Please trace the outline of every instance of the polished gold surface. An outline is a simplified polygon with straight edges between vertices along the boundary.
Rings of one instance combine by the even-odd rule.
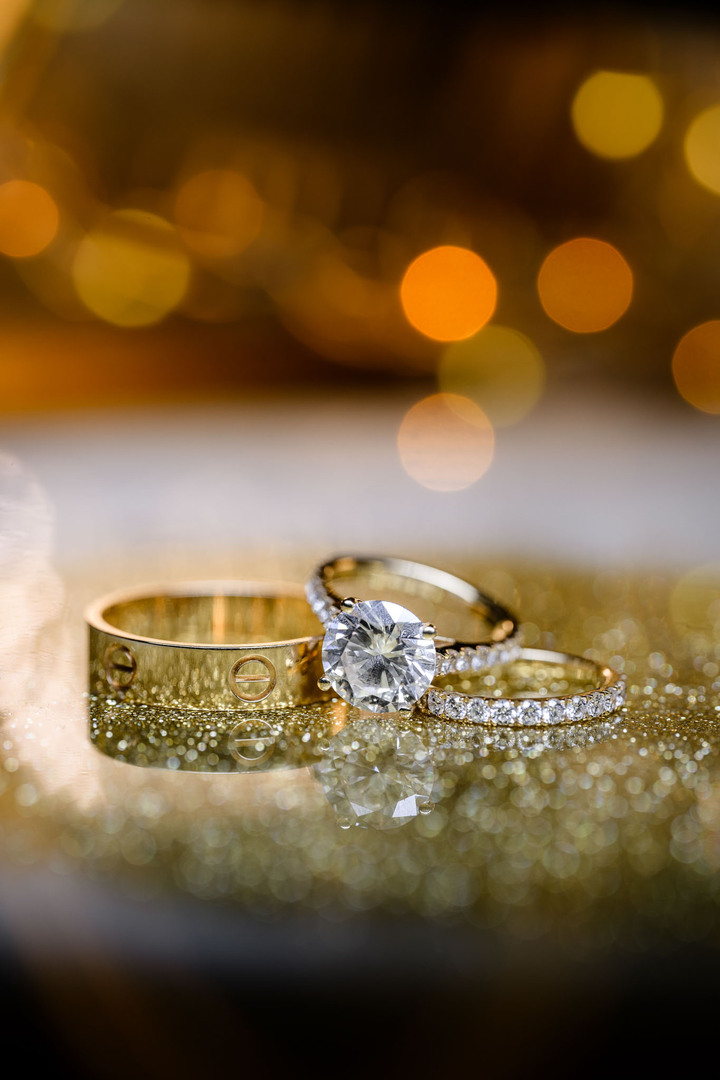
[[[85,612],[89,627],[89,683],[92,694],[109,694],[121,701],[187,708],[226,710],[279,708],[310,703],[321,699],[317,681],[321,672],[319,627],[298,586],[243,582],[202,582],[141,587],[96,600]]]
[[[58,874],[87,874],[144,897],[180,891],[206,900],[234,901],[264,911],[304,908],[339,916],[379,909],[490,926],[523,939],[554,933],[561,948],[604,946],[615,940],[641,941],[649,930],[686,942],[720,932],[717,886],[720,873],[720,648],[716,589],[700,588],[694,574],[571,573],[544,566],[467,565],[463,568],[525,614],[523,632],[531,647],[571,648],[616,667],[628,680],[628,704],[611,718],[579,724],[502,731],[418,718],[393,723],[332,703],[237,717],[231,724],[225,711],[181,711],[87,696],[82,606],[103,584],[88,568],[63,575],[66,606],[6,645],[2,660],[2,731],[0,737],[0,854],[7,865],[48,867]],[[298,576],[300,561],[278,567],[286,579]]]

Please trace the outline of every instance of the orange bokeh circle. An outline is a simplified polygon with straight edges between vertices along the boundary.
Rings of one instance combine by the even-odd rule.
[[[59,223],[59,214],[57,206],[51,195],[40,185],[26,180],[11,180],[0,184],[0,252],[13,258],[27,258],[38,254],[46,248],[56,236]]]
[[[608,328],[622,316],[630,304],[633,290],[633,275],[628,263],[617,249],[607,242],[592,238],[576,238],[561,244],[549,253],[539,271],[537,286],[543,308],[552,319],[567,329],[579,333],[597,332]]]
[[[407,268],[401,284],[401,300],[406,317],[415,328],[428,337],[441,341],[461,340],[477,332],[491,317],[497,304],[497,284],[494,276],[482,258],[468,248],[446,245],[431,249],[418,256]]]
[[[690,330],[679,342],[672,359],[672,372],[678,391],[687,402],[701,411],[713,414],[720,414],[720,320],[711,320]]]

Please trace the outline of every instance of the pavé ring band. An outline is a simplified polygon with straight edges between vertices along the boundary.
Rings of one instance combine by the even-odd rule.
[[[321,688],[331,689],[352,705],[374,712],[391,712],[409,709],[418,701],[436,675],[482,669],[514,658],[520,650],[517,620],[507,609],[466,581],[454,575],[417,562],[397,558],[340,556],[323,563],[310,577],[305,590],[310,606],[325,628],[322,655],[324,674],[320,681]],[[460,607],[463,616],[472,623],[475,636],[465,640],[439,635],[432,623],[426,623],[402,605],[384,600],[357,600],[341,588],[344,581],[361,577],[364,587],[380,596],[393,589],[443,608]]]
[[[434,717],[459,722],[520,727],[562,724],[601,718],[612,713],[625,703],[625,680],[620,674],[587,658],[565,653],[536,649],[523,649],[512,665],[513,673],[522,688],[512,697],[492,697],[467,693],[451,688],[431,688],[420,703],[420,707]],[[594,684],[581,691],[572,689],[572,683]]]
[[[97,600],[84,613],[90,628],[89,649],[90,692],[124,701],[180,708],[233,711],[283,708],[311,703],[324,698],[317,682],[322,673],[321,652],[322,629],[306,603],[301,589],[295,586],[242,582],[196,582],[149,586],[114,593]]]

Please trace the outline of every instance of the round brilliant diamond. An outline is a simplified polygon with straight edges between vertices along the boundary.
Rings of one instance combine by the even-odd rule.
[[[466,714],[466,703],[464,699],[458,695],[450,695],[446,698],[445,713],[446,717],[452,720],[461,720],[465,718]]]
[[[327,624],[322,653],[325,674],[337,694],[352,705],[373,712],[392,712],[410,708],[428,688],[436,672],[436,652],[434,642],[423,636],[424,623],[408,610],[397,604],[381,601],[360,601],[348,612],[341,612]]]

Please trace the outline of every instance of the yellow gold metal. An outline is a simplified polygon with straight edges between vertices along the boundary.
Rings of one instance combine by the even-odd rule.
[[[358,602],[357,598],[353,597],[347,597],[340,601],[340,607],[342,611],[347,612],[351,612]]]
[[[437,635],[437,631],[435,626],[431,623],[426,623],[423,628],[422,632],[422,636],[426,639],[430,640],[435,638]]]
[[[91,695],[88,702],[88,728],[91,741],[105,755],[135,766],[210,773],[261,772],[273,769],[296,769],[310,766],[322,756],[323,748],[344,722],[344,713],[338,715],[336,705],[326,702],[286,709],[238,712],[174,708],[151,705],[136,705]]]
[[[275,709],[308,704],[323,700],[317,682],[321,674],[321,627],[297,586],[239,582],[195,582],[176,585],[154,585],[116,593],[98,600],[85,611],[90,630],[89,651],[89,680],[90,692],[124,701],[187,709],[239,711]]]
[[[128,647],[114,642],[107,648],[104,659],[104,664],[108,683],[114,690],[126,690],[134,680],[137,672],[137,667],[134,655]]]
[[[268,696],[274,688],[277,680],[276,669],[270,660],[261,656],[252,656],[239,660],[233,665],[230,674],[230,685],[233,692],[240,700],[247,702],[254,702],[262,700]],[[258,684],[250,688],[248,693],[247,684]]]
[[[328,692],[333,687],[329,679],[324,675],[318,679],[318,686],[320,690],[324,692]]]

